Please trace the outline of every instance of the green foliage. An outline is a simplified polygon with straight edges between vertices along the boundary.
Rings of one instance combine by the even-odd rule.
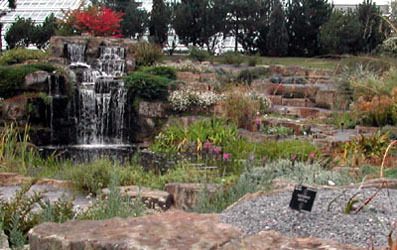
[[[360,31],[360,23],[358,17],[355,12],[349,11],[345,12],[343,11],[335,10],[331,15],[329,21],[322,26],[320,33],[320,39],[323,53],[328,54],[352,54],[356,53],[360,50],[360,46],[358,46],[361,42],[362,37]]]
[[[35,26],[35,28],[31,39],[33,44],[34,44],[40,49],[44,48],[48,43],[51,37],[55,35],[55,34],[58,29],[57,20],[53,13],[51,15],[47,17],[41,25]]]
[[[39,218],[38,214],[33,211],[34,207],[42,201],[43,195],[41,194],[35,193],[29,196],[26,194],[34,182],[30,182],[23,186],[15,195],[11,200],[0,199],[0,212],[3,216],[3,228],[5,232],[9,237],[10,242],[12,247],[19,247],[25,245],[25,236],[30,229],[39,224]]]
[[[31,19],[27,19],[18,17],[14,23],[11,26],[6,33],[4,38],[8,45],[10,49],[12,49],[18,46],[26,47],[30,44],[32,40],[31,40],[33,33],[35,29],[34,21]]]
[[[40,222],[48,222],[63,223],[70,220],[74,219],[75,215],[75,212],[73,208],[73,198],[67,199],[65,197],[61,197],[56,201],[52,203],[48,199],[44,199],[46,200],[40,204],[41,206],[42,211],[40,213]]]
[[[238,75],[236,80],[241,83],[244,83],[250,86],[253,80],[257,79],[264,78],[268,77],[269,73],[269,68],[261,67],[256,67],[252,69],[247,69],[240,71]]]
[[[228,30],[242,46],[245,51],[250,54],[254,54],[258,52],[258,50],[262,51],[266,51],[266,39],[262,39],[268,33],[268,24],[271,7],[271,1],[253,0],[241,0],[237,1],[226,1],[224,8],[228,10],[227,25]],[[237,42],[235,45],[235,51],[237,51]]]
[[[39,50],[35,50],[20,48],[16,48],[7,51],[1,55],[0,60],[0,65],[6,65],[19,64],[24,62],[28,60],[41,60],[46,58],[47,54]]]
[[[227,13],[227,8],[225,8],[227,1],[225,0],[192,0],[188,1],[183,1],[174,5],[174,17],[172,25],[182,44],[189,46],[190,44],[201,47],[205,45],[209,51],[213,51],[216,40],[212,37],[220,32],[225,31],[225,24]]]
[[[141,72],[135,72],[125,77],[125,86],[130,89],[135,96],[143,99],[148,101],[163,100],[167,100],[168,94],[169,96],[168,90],[170,86],[170,80],[164,77],[160,76],[156,76],[149,74]]]
[[[285,135],[289,135],[293,134],[294,131],[291,128],[281,125],[279,126],[267,126],[262,128],[261,131],[267,134]]]
[[[136,50],[136,62],[137,66],[144,66],[144,67],[153,65],[160,60],[163,56],[163,52],[161,48],[154,45],[152,45],[146,42],[140,42],[137,47]]]
[[[231,64],[236,66],[240,66],[243,63],[244,59],[244,58],[240,53],[232,51],[228,51],[220,56],[220,62],[226,64]]]
[[[166,43],[168,39],[168,35],[169,25],[171,22],[171,11],[170,6],[165,4],[164,0],[153,0],[152,10],[150,14],[149,27],[150,36],[154,43],[159,44],[162,46]]]
[[[190,57],[195,60],[201,62],[208,60],[211,56],[209,52],[208,51],[202,50],[196,47],[192,47],[190,50]]]
[[[381,16],[382,14],[380,10],[376,5],[376,3],[371,0],[363,0],[356,10],[360,25],[361,42],[360,47],[362,52],[368,53],[373,51],[385,38],[385,33],[389,33],[389,27],[386,25],[384,23]]]
[[[10,66],[0,66],[0,97],[7,98],[11,97],[15,95],[19,92],[22,85],[23,85],[25,76],[30,73],[37,71],[42,70],[49,72],[55,71],[56,67],[50,64],[42,63],[37,63],[33,64],[26,65]]]
[[[308,160],[309,153],[315,153],[315,155],[320,155],[320,150],[316,146],[309,142],[304,141],[292,140],[285,140],[277,142],[267,141],[260,143],[249,142],[249,141],[244,139],[240,139],[227,144],[224,148],[224,152],[230,153],[235,159],[247,159],[252,156],[261,161],[263,157],[266,157],[267,161],[273,161],[279,159],[290,159],[292,155],[296,155],[296,161],[304,161]]]
[[[262,189],[265,185],[267,188],[268,181],[267,176],[258,176],[254,181],[250,177],[251,169],[246,169],[244,173],[240,177],[237,182],[228,187],[226,186],[222,186],[218,188],[215,194],[211,194],[204,183],[203,188],[198,197],[196,205],[193,209],[194,212],[205,213],[219,213],[238,200],[245,195],[249,193],[254,193]]]
[[[86,163],[70,166],[67,168],[65,168],[64,175],[65,178],[73,182],[75,188],[80,191],[87,194],[96,194],[98,190],[108,187],[111,179],[111,175],[116,174],[113,168],[113,164],[107,159],[102,159],[90,163]]]
[[[253,56],[249,56],[248,59],[248,66],[254,67],[259,63],[260,63],[261,60],[260,55],[261,54],[257,53]]]
[[[210,119],[204,119],[196,122],[185,128],[179,124],[176,124],[166,127],[164,131],[157,136],[154,143],[151,147],[152,150],[159,152],[185,152],[192,143],[197,151],[202,151],[204,142],[210,142],[214,145],[219,146],[224,146],[231,142],[236,140],[237,130],[235,124],[229,123],[224,119],[212,118]]]
[[[166,66],[154,66],[150,67],[143,67],[139,68],[139,71],[153,75],[165,77],[172,80],[176,80],[177,78],[176,69],[172,67]]]
[[[247,93],[239,92],[237,88],[236,91],[232,91],[226,94],[225,99],[223,103],[224,111],[224,116],[231,120],[232,122],[236,123],[239,128],[244,128],[246,129],[252,127],[254,121],[260,109],[261,105],[259,101],[255,100],[250,96]]]
[[[122,34],[126,37],[134,39],[139,39],[144,36],[144,35],[146,31],[149,19],[149,16],[146,10],[139,8],[140,3],[133,1],[134,2],[129,1],[129,2],[126,9],[125,10],[121,9],[119,10],[126,14],[123,18],[121,25]]]
[[[353,114],[349,112],[340,113],[336,112],[332,113],[331,123],[337,128],[342,128],[342,124],[344,129],[354,129],[356,126],[357,121]]]
[[[86,211],[82,214],[78,216],[79,219],[102,220],[118,217],[122,218],[143,216],[145,210],[145,206],[140,197],[133,200],[129,197],[122,195],[118,187],[119,183],[117,175],[112,175],[111,180],[109,187],[109,192],[106,198],[102,200],[98,200]]]
[[[267,54],[270,56],[279,56],[279,57],[287,55],[288,51],[288,43],[289,39],[288,35],[288,31],[286,27],[286,23],[285,16],[282,4],[279,0],[275,0],[273,4],[273,8],[269,20],[269,30],[266,36],[265,40],[266,38]]]
[[[289,37],[289,56],[309,56],[318,55],[320,48],[319,37],[320,27],[328,21],[332,11],[332,6],[325,0],[288,0],[286,14],[287,21],[287,25]]]
[[[271,176],[270,179],[284,179],[295,182],[301,184],[310,184],[327,185],[328,181],[332,181],[337,185],[345,185],[350,184],[353,180],[348,173],[349,172],[327,170],[322,167],[317,161],[312,164],[305,162],[297,161],[295,162],[289,159],[281,159],[265,165],[262,169],[262,171],[257,170],[256,173],[258,175]]]

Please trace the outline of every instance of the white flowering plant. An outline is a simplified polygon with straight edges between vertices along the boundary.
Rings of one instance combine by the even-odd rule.
[[[272,105],[271,101],[270,100],[267,95],[255,92],[251,91],[253,92],[249,92],[248,95],[250,96],[252,100],[260,102],[259,103],[259,112],[262,113],[267,113],[271,107]]]
[[[196,106],[205,109],[210,107],[215,104],[223,98],[223,96],[211,91],[200,91],[182,90],[178,90],[171,93],[168,99],[171,104],[172,110],[179,112],[188,111],[192,107]]]

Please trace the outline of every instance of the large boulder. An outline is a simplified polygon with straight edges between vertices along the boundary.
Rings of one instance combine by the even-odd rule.
[[[51,223],[44,223],[32,229],[29,233],[29,241],[31,250],[83,250],[106,249],[110,250],[145,249],[217,249],[231,240],[240,237],[241,233],[231,225],[220,223],[219,216],[215,214],[206,214],[186,213],[182,211],[173,211],[144,217],[123,219],[119,218],[115,218],[101,221],[71,221],[63,224]]]
[[[24,80],[24,84],[22,88],[25,90],[32,91],[39,91],[43,92],[47,91],[48,87],[48,79],[50,74],[48,72],[44,71],[35,71],[37,72],[33,72],[26,75]]]

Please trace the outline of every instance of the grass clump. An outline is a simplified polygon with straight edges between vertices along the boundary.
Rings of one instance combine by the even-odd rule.
[[[232,51],[228,51],[220,56],[220,62],[224,64],[228,64],[232,65],[239,66],[244,62],[244,56],[237,52]]]
[[[205,50],[202,50],[196,47],[192,47],[190,50],[190,57],[194,60],[201,62],[209,60],[211,56],[209,52]]]
[[[167,66],[153,66],[151,67],[143,67],[139,68],[139,71],[153,75],[164,77],[165,77],[171,80],[175,80],[177,79],[176,70],[175,68]]]
[[[136,65],[145,67],[154,65],[157,62],[161,60],[164,55],[162,50],[160,47],[152,45],[146,42],[141,42],[137,44],[136,53]]]
[[[135,72],[125,77],[125,86],[130,89],[134,93],[135,97],[141,98],[147,101],[163,100],[167,100],[169,94],[168,90],[171,86],[171,82],[167,77],[157,76],[142,72]]]
[[[0,56],[0,65],[10,65],[22,63],[29,60],[41,60],[46,58],[47,54],[46,53],[39,50],[33,50],[22,48],[16,48],[7,51]]]
[[[243,83],[250,86],[253,80],[258,79],[259,79],[262,77],[267,77],[269,73],[269,68],[261,67],[256,67],[252,69],[241,70],[237,77],[237,82]]]

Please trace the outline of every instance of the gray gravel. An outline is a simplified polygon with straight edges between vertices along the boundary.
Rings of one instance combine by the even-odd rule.
[[[285,192],[273,194],[269,196],[262,196],[248,200],[243,201],[230,209],[223,212],[221,216],[223,222],[230,223],[241,229],[247,235],[255,234],[263,230],[274,230],[286,235],[297,237],[310,237],[310,236],[337,241],[343,243],[366,247],[370,246],[371,239],[376,246],[387,246],[387,236],[393,223],[397,221],[397,190],[390,190],[390,199],[387,194],[387,190],[383,189],[366,207],[357,214],[343,214],[342,208],[351,195],[357,191],[357,189],[339,189],[337,190],[318,190],[317,196],[311,213],[298,212],[289,208],[289,203],[293,192]],[[356,199],[366,200],[375,193],[377,189],[362,189]],[[335,202],[332,203],[330,211],[327,211],[329,203],[336,197],[342,194],[343,192],[347,192]]]

